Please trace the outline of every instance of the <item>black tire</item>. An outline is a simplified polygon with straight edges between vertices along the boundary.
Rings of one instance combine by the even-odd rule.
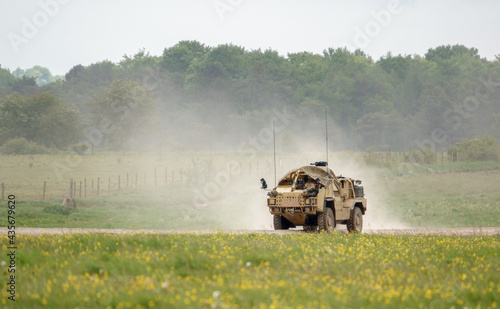
[[[363,220],[363,215],[361,210],[359,207],[355,207],[351,213],[350,219],[348,220],[347,224],[347,228],[349,232],[355,232],[360,233],[362,232]]]
[[[335,218],[332,209],[327,207],[323,213],[318,214],[318,225],[319,231],[323,230],[329,232],[333,231],[335,227]]]
[[[287,221],[283,216],[279,215],[274,215],[273,221],[275,230],[285,230],[289,229],[288,219]]]
[[[317,215],[307,215],[305,220],[304,229],[306,231],[317,231],[318,227]]]

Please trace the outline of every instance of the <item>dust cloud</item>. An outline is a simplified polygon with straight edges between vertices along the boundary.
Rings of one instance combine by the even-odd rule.
[[[268,210],[266,202],[267,196],[267,191],[260,189],[260,176],[254,173],[249,175],[242,173],[231,178],[229,185],[216,196],[216,201],[208,200],[208,207],[216,207],[226,213],[231,213],[231,221],[228,228],[252,230],[265,230],[273,228],[272,217]],[[366,197],[368,201],[367,212],[364,218],[364,229],[395,229],[408,228],[392,211],[386,200],[388,192],[388,184],[380,175],[380,170],[368,166],[349,153],[330,153],[330,167],[336,174],[363,181]],[[286,157],[281,155],[277,156],[277,180],[285,173],[291,169],[324,159],[322,154],[316,153],[295,153]],[[268,189],[274,188],[274,170],[272,153],[257,158],[263,168],[260,173],[268,182]],[[221,224],[227,224],[226,219]]]
[[[151,150],[163,153],[174,153],[177,161],[175,165],[195,169],[193,157],[203,157],[207,165],[219,167],[209,169],[196,175],[200,179],[191,179],[192,196],[187,197],[184,203],[186,207],[200,205],[226,214],[213,226],[238,229],[272,229],[272,216],[269,212],[266,204],[267,192],[260,189],[260,178],[265,178],[270,190],[275,184],[273,148],[276,143],[276,178],[278,179],[291,169],[328,159],[326,153],[324,112],[318,111],[307,115],[294,113],[283,109],[246,117],[246,121],[226,117],[224,113],[207,112],[206,116],[191,117],[184,115],[157,134],[146,138],[153,146]],[[358,156],[353,155],[353,151],[356,147],[356,140],[353,134],[344,131],[329,119],[329,166],[335,174],[362,180],[368,204],[364,222],[364,229],[383,229],[406,228],[405,224],[393,214],[387,202],[388,185],[380,175],[380,170],[366,165]],[[238,173],[230,172],[231,165],[239,165]],[[273,141],[273,121],[276,137]],[[221,123],[227,129],[221,130]]]

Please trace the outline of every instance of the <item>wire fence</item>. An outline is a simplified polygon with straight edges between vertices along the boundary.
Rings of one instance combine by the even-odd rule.
[[[5,199],[8,194],[18,194],[26,200],[44,200],[74,198],[93,198],[109,194],[134,190],[145,190],[172,184],[186,184],[196,186],[212,178],[220,172],[228,169],[227,162],[217,162],[207,161],[205,165],[199,163],[184,164],[184,166],[166,167],[159,167],[140,172],[123,172],[112,175],[84,177],[76,176],[60,181],[50,178],[45,180],[38,178],[32,181],[4,181],[0,182],[1,193],[0,198]],[[363,160],[365,164],[388,166],[414,160],[415,153],[409,152],[392,152],[389,148],[387,152],[351,152],[347,155],[352,156],[357,160]],[[274,161],[270,159],[261,159],[232,162],[229,168],[238,169],[238,175],[257,179],[256,183],[262,177],[272,177]],[[306,164],[313,161],[308,157],[282,158],[277,157],[276,164],[278,177],[293,168],[297,168],[297,161]],[[457,162],[460,154],[436,153],[432,152],[431,158],[434,163],[442,163]],[[331,167],[334,168],[336,162],[332,162]]]

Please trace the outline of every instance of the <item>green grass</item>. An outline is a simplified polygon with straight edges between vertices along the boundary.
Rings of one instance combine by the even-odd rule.
[[[3,307],[8,308],[230,308],[477,308],[493,308],[500,303],[500,258],[500,237],[399,236],[355,235],[305,233],[289,235],[245,235],[223,234],[197,235],[192,234],[158,235],[77,235],[27,236],[18,238],[17,279],[17,300],[15,304],[7,300],[6,281],[2,279],[0,285]],[[1,244],[7,244],[7,237],[1,237]]]
[[[500,161],[478,161],[476,162],[463,162],[426,164],[418,164],[402,163],[397,165],[397,167],[393,167],[389,169],[390,173],[401,176],[403,175],[428,174],[437,174],[459,172],[467,172],[490,171],[500,170]]]
[[[500,181],[500,170],[476,171],[460,173],[455,172],[437,174],[433,173],[398,176],[391,177],[388,183],[389,190],[386,194],[386,200],[391,210],[400,218],[411,226],[418,227],[476,227],[499,226],[500,210],[500,191],[497,186]]]

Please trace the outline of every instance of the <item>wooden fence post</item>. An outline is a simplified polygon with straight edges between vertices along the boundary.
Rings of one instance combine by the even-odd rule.
[[[120,183],[121,183],[120,179],[120,175],[118,175],[118,191],[120,191]]]
[[[43,199],[45,199],[46,189],[46,181],[44,181],[43,192]],[[2,195],[3,197],[3,194]]]
[[[87,198],[87,186],[86,183],[87,185],[86,179],[85,177],[84,182],[84,197]]]
[[[97,196],[99,196],[100,190],[100,179],[98,176],[97,181]]]
[[[82,196],[82,182],[80,179],[79,188],[79,198],[83,197]]]
[[[4,197],[4,183],[2,183],[1,186],[1,198],[3,201]]]

